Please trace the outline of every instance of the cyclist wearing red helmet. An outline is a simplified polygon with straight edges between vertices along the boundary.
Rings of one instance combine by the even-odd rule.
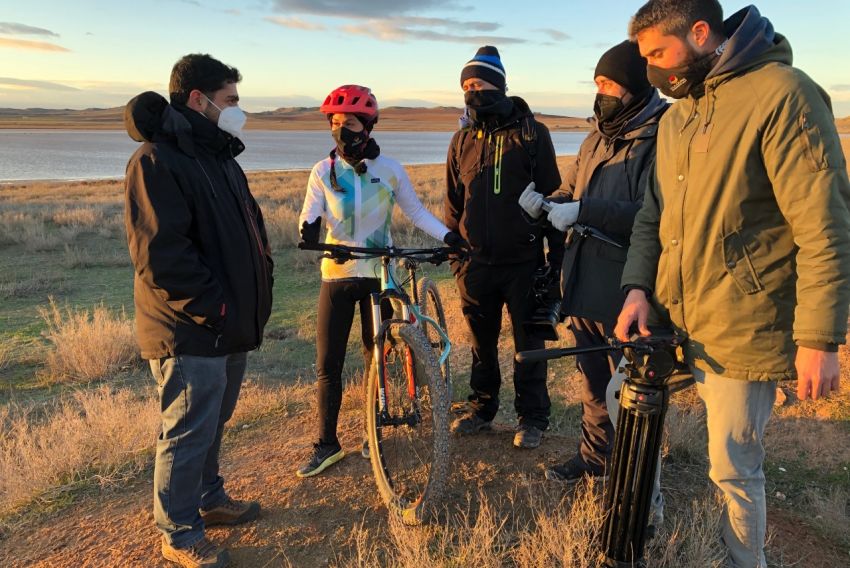
[[[371,133],[378,120],[378,103],[369,88],[347,84],[332,91],[319,110],[327,116],[336,145],[328,157],[315,165],[308,180],[306,195],[299,221],[302,239],[307,242],[319,242],[321,218],[326,220],[326,243],[366,247],[384,247],[392,244],[390,228],[394,203],[398,203],[407,217],[421,230],[451,246],[466,248],[466,242],[431,214],[419,200],[404,168],[396,161],[380,154],[380,150]],[[379,259],[350,261],[340,264],[324,259],[321,268],[322,276],[317,323],[318,439],[308,460],[297,472],[298,477],[315,476],[345,456],[337,438],[337,422],[342,396],[342,370],[355,308],[359,303],[364,359],[368,368],[371,357],[373,332],[371,324],[369,295],[380,290]]]

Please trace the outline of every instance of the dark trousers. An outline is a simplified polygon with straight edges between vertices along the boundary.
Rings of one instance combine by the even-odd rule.
[[[579,454],[586,464],[595,470],[606,466],[611,454],[614,436],[614,428],[609,417],[606,401],[606,390],[615,368],[623,355],[619,352],[600,352],[580,355],[576,357],[581,384],[582,421]],[[606,337],[613,333],[613,325],[582,318],[570,317],[570,326],[575,339],[576,347],[587,347],[607,344]]]
[[[544,341],[527,337],[521,324],[531,317],[533,306],[532,281],[537,262],[492,266],[472,261],[462,268],[457,276],[463,312],[472,336],[472,363],[470,385],[473,392],[469,398],[481,419],[492,420],[500,407],[498,395],[501,383],[498,352],[498,342],[501,329],[503,307],[507,305],[513,331],[514,349],[518,351],[544,348]],[[547,367],[546,362],[514,363],[515,408],[521,424],[528,424],[544,430],[549,426],[550,402],[546,383]]]
[[[380,279],[365,278],[336,281],[322,281],[318,302],[317,333],[318,437],[321,444],[337,444],[337,425],[342,397],[342,373],[348,340],[354,316],[355,307],[359,304],[361,327],[362,349],[366,372],[369,368],[374,343],[373,336],[370,294],[380,292]],[[391,318],[391,307],[386,304],[382,306],[382,318]]]

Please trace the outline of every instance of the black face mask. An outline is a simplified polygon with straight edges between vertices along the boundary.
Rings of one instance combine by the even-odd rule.
[[[594,105],[594,113],[597,119],[600,123],[604,123],[610,121],[618,116],[625,107],[622,101],[619,97],[598,93]]]
[[[337,144],[337,150],[342,157],[349,161],[358,161],[362,159],[366,148],[370,139],[368,131],[364,130],[356,132],[345,127],[341,127],[331,131],[333,137]]]
[[[468,91],[464,93],[464,101],[469,111],[469,115],[473,122],[480,123],[485,122],[489,119],[509,115],[513,107],[513,101],[507,97],[505,93],[499,90],[481,90],[477,91]]]
[[[681,99],[698,90],[715,64],[720,55],[713,51],[703,56],[693,55],[687,62],[679,66],[667,69],[663,69],[652,65],[647,65],[647,77],[650,83],[659,89],[663,94],[676,99]]]

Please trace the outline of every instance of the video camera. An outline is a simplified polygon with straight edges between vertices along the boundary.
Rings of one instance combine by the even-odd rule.
[[[523,329],[527,336],[541,339],[545,341],[557,341],[559,338],[556,325],[564,319],[561,312],[560,272],[549,264],[545,264],[537,269],[534,274],[532,284],[532,292],[534,296],[534,311],[530,320],[523,322]]]

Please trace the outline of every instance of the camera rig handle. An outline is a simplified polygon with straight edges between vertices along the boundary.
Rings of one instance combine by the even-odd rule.
[[[646,337],[638,337],[629,341],[621,341],[615,338],[608,338],[606,345],[583,347],[541,349],[518,352],[515,356],[515,360],[520,363],[542,361],[596,352],[622,351],[628,363],[625,369],[628,378],[635,383],[650,384],[664,384],[672,393],[691,384],[690,372],[684,363],[681,350],[686,338],[679,334],[660,334]]]

